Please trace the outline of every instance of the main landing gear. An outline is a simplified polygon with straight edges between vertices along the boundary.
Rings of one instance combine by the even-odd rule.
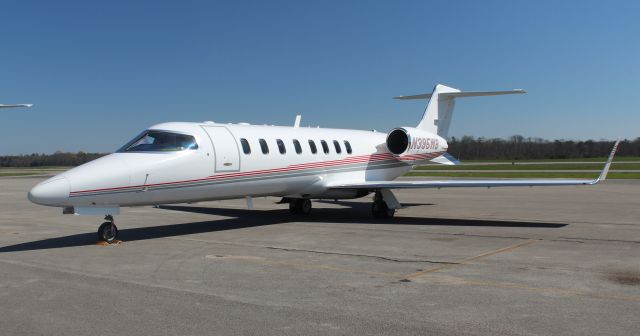
[[[380,189],[375,191],[375,194],[373,198],[372,211],[373,217],[382,219],[394,217],[396,210],[397,209],[403,208],[391,191],[387,189]],[[302,198],[289,198],[285,197],[277,204],[289,203],[290,212],[295,215],[309,215],[312,209],[312,204],[310,199]]]
[[[395,213],[395,209],[391,209],[385,201],[382,196],[381,191],[376,191],[373,200],[372,209],[372,213],[375,218],[392,218]]]
[[[107,243],[113,243],[117,237],[118,233],[118,230],[114,222],[114,219],[112,215],[105,215],[105,222],[101,224],[99,228],[97,233],[98,235],[98,239]]]
[[[289,201],[289,207],[290,211],[292,214],[296,214],[309,215],[312,209],[312,205],[311,200],[307,199],[300,199],[294,198]]]

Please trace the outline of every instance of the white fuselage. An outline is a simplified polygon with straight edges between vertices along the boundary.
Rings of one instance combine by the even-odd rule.
[[[172,151],[119,151],[70,170],[41,183],[30,192],[30,199],[39,204],[63,207],[113,207],[192,202],[253,196],[275,196],[297,198],[352,198],[364,196],[369,191],[328,188],[334,182],[390,181],[408,172],[414,165],[426,162],[446,152],[447,144],[441,137],[431,134],[433,148],[425,149],[418,154],[401,156],[390,153],[385,142],[387,134],[370,131],[235,124],[193,123],[165,123],[153,126],[149,129],[189,135],[196,139],[197,148]],[[261,138],[266,142],[268,153],[262,153]],[[245,142],[250,146],[250,153],[245,153]],[[313,154],[311,140],[315,146]],[[323,140],[328,148],[326,153]],[[296,140],[300,146],[293,145]],[[280,152],[283,145],[285,153]]]

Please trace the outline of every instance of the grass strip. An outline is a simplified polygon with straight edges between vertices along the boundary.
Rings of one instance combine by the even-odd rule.
[[[499,164],[495,165],[491,164],[466,164],[453,166],[445,165],[427,165],[414,168],[417,170],[453,170],[451,171],[460,170],[533,170],[601,170],[605,163],[593,162],[595,163],[567,164],[556,164],[552,163],[548,164]],[[614,170],[640,170],[640,162],[638,163],[613,163],[611,169]]]
[[[441,177],[457,177],[480,178],[568,178],[595,179],[599,174],[597,173],[585,173],[539,172],[492,172],[488,173],[478,172],[449,172],[439,173],[426,171],[424,172],[410,172],[404,175],[407,176]],[[619,173],[611,172],[607,176],[607,178],[614,179],[640,179],[640,173],[629,173],[623,172]]]
[[[466,163],[472,163],[476,162],[489,163],[494,162],[498,163],[511,162],[521,163],[532,162],[600,162],[605,163],[608,157],[596,157],[592,158],[579,158],[557,159],[533,159],[511,160],[466,160],[463,158],[457,158]],[[616,156],[614,161],[640,161],[640,156]]]

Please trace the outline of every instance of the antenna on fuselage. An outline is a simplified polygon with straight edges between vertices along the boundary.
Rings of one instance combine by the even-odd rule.
[[[293,127],[295,128],[299,128],[300,127],[301,119],[302,116],[300,115],[296,115],[296,116]]]

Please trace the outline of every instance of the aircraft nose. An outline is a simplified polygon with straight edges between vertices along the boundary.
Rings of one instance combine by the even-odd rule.
[[[69,199],[70,185],[68,181],[65,177],[54,177],[54,178],[41,182],[30,190],[28,194],[28,197],[31,202],[42,205],[62,205]]]

